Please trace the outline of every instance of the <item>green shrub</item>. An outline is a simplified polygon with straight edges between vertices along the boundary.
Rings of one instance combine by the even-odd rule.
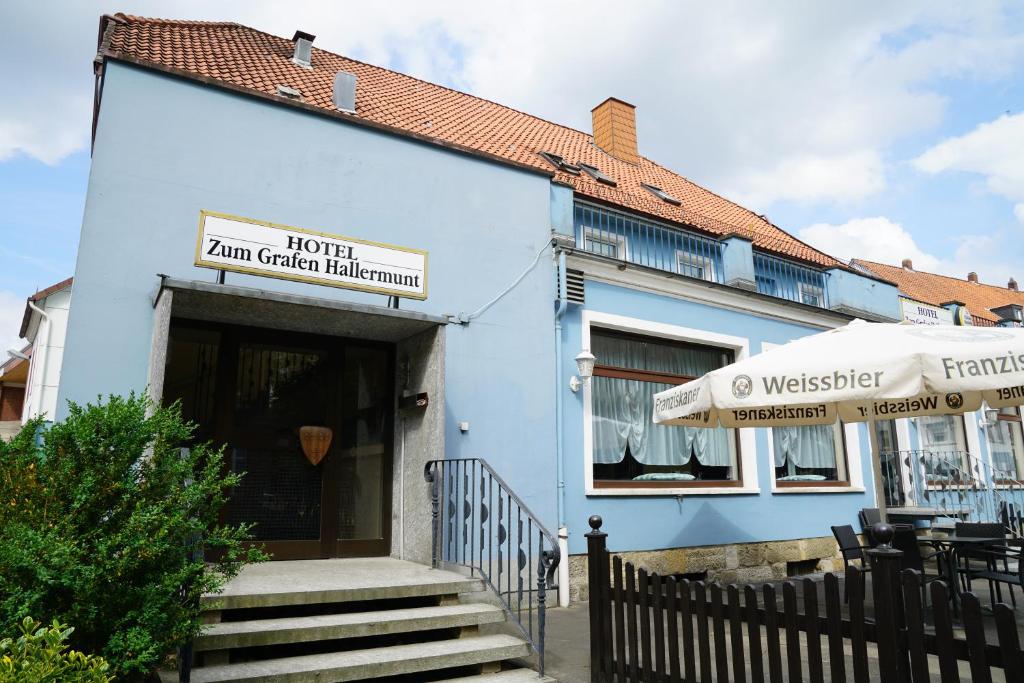
[[[247,562],[265,559],[260,551],[242,548],[249,529],[219,524],[218,515],[239,476],[225,473],[221,450],[190,442],[194,426],[183,422],[178,406],[156,408],[147,400],[134,395],[81,406],[71,404],[68,419],[47,429],[38,444],[39,422],[30,422],[10,443],[0,446],[0,629],[9,630],[29,615],[46,614],[76,627],[70,642],[76,649],[101,655],[119,680],[142,680],[171,652],[200,631],[199,596],[217,590]],[[201,559],[200,542],[218,558],[207,566]]]
[[[0,683],[107,683],[113,679],[107,675],[110,666],[101,658],[70,649],[66,641],[74,629],[62,625],[56,621],[49,627],[41,627],[39,623],[30,617],[26,617],[19,626],[21,633],[20,637],[0,639]]]

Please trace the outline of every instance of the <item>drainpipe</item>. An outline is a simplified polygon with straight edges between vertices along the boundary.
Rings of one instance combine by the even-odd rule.
[[[565,521],[565,470],[563,440],[563,400],[564,388],[562,384],[562,319],[567,306],[566,293],[566,256],[564,251],[558,250],[559,285],[557,307],[555,313],[556,375],[556,456],[558,535],[560,558],[558,569],[558,603],[560,607],[569,607],[569,578],[568,531]]]
[[[40,408],[34,414],[41,414],[42,410],[42,403],[45,384],[45,376],[46,360],[48,355],[51,325],[51,321],[49,315],[42,309],[30,300],[26,302],[30,309],[39,314],[46,325],[46,332],[43,341],[42,353],[37,354],[34,343],[31,365],[35,367],[38,362],[39,373],[39,386],[37,402]],[[26,406],[29,412],[23,412],[23,419],[33,417],[31,406]],[[53,420],[55,416],[49,416],[48,419]]]

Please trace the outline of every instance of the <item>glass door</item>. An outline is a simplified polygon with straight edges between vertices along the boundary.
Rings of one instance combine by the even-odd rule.
[[[344,359],[339,378],[341,415],[338,448],[326,469],[325,504],[333,510],[331,536],[335,542],[333,556],[372,556],[387,555],[390,551],[391,474],[394,406],[392,352],[390,348],[349,343],[344,348]]]
[[[222,513],[223,522],[250,525],[253,538],[278,560],[352,556],[386,555],[390,552],[391,478],[394,402],[393,347],[328,337],[175,321],[171,331],[165,378],[165,402],[181,400],[184,416],[198,423],[197,438],[224,445],[227,469],[243,475]],[[300,436],[303,427],[328,428],[331,442],[321,457]]]

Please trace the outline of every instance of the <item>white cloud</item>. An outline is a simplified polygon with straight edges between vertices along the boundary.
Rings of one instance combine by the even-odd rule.
[[[800,202],[811,202],[827,200],[848,201],[860,200],[883,189],[885,185],[884,165],[876,152],[872,150],[862,150],[843,155],[790,157],[783,159],[773,167],[746,171],[733,180],[736,186],[735,199],[753,206],[761,206],[777,200],[790,200]]]
[[[912,162],[921,171],[931,174],[954,171],[983,175],[986,188],[991,192],[1016,203],[1013,209],[1018,220],[1024,224],[1024,113],[1013,115],[1004,115],[992,121],[981,124],[967,134],[947,139],[933,146]]]
[[[899,223],[883,216],[853,219],[842,224],[817,223],[799,230],[797,234],[803,240],[821,250],[845,261],[856,258],[898,266],[905,258],[911,259],[915,270],[937,273],[963,279],[972,271],[978,273],[981,281],[1003,287],[1011,276],[1020,280],[1022,272],[1015,257],[1017,236],[998,232],[982,235],[963,235],[956,238],[951,258],[941,258],[921,248],[910,233]]]
[[[1004,4],[993,0],[954,6],[922,0],[901,3],[701,2],[638,2],[627,6],[607,0],[542,3],[483,3],[459,0],[442,5],[401,0],[389,4],[261,1],[122,0],[123,10],[153,16],[235,20],[285,36],[300,28],[317,33],[317,45],[449,84],[583,130],[590,129],[589,109],[611,94],[637,104],[640,150],[712,188],[765,209],[774,201],[855,201],[885,188],[884,160],[888,146],[907,135],[917,135],[940,122],[947,102],[934,89],[934,80],[949,76],[992,79],[1012,74],[1024,55],[1024,33],[1003,18]],[[38,2],[15,0],[0,24],[0,79],[16,86],[0,100],[0,157],[21,152],[52,162],[70,150],[87,146],[96,20],[108,6],[96,0],[62,3],[59,11],[42,11]]]
[[[857,218],[839,225],[824,223],[813,224],[799,231],[798,235],[801,239],[830,254],[845,261],[855,257],[882,263],[899,263],[905,258],[912,259],[916,269],[936,272],[942,265],[938,258],[923,251],[916,243],[912,235],[899,224],[883,216],[864,218]]]
[[[25,306],[25,297],[17,295],[10,291],[0,290],[0,365],[8,360],[7,349],[13,349],[20,350],[26,342],[18,337]]]

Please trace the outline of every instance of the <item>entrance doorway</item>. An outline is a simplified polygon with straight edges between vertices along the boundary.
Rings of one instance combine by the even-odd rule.
[[[252,535],[277,560],[388,555],[390,550],[391,476],[394,405],[394,350],[392,345],[332,337],[174,320],[170,329],[164,387],[165,402],[180,400],[184,416],[200,425],[196,438],[224,445],[227,469],[245,474],[222,513],[223,522],[253,524]],[[333,435],[328,450],[318,463],[304,452],[299,433],[303,426],[327,427]]]

